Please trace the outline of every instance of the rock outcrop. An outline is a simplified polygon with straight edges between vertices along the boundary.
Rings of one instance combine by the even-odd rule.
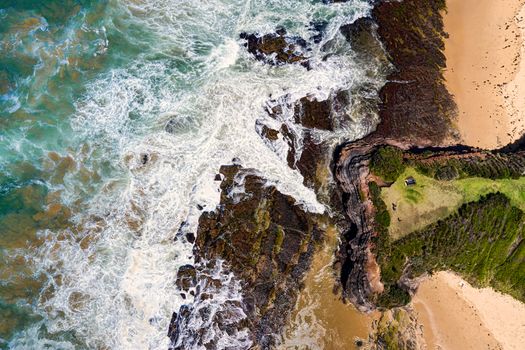
[[[373,17],[378,25],[378,34],[395,69],[387,78],[388,82],[380,91],[381,102],[380,115],[381,122],[376,131],[376,137],[392,138],[418,146],[439,145],[454,135],[451,124],[457,112],[453,98],[445,87],[442,70],[447,66],[443,51],[445,34],[441,12],[445,7],[445,0],[405,0],[403,1],[382,1],[373,9]]]
[[[387,144],[406,149],[418,146],[440,145],[454,137],[451,122],[455,116],[456,109],[454,101],[444,85],[442,71],[446,67],[443,39],[445,35],[441,13],[444,8],[444,1],[417,0],[381,1],[373,9],[371,19],[363,19],[343,29],[343,33],[355,47],[366,47],[363,43],[371,42],[373,35],[369,34],[374,27],[394,69],[387,77],[388,81],[380,92],[381,103],[379,107],[380,123],[375,131],[362,140],[341,146],[335,160],[335,174],[346,215],[350,221],[350,230],[343,235],[335,267],[340,269],[344,297],[349,299],[360,309],[369,310],[374,308],[374,296],[381,291],[381,283],[370,283],[374,279],[367,271],[377,266],[373,252],[373,240],[378,234],[374,227],[375,211],[368,186],[370,179],[368,167],[371,155],[379,146]]]
[[[303,277],[309,266],[313,252],[322,239],[329,220],[328,216],[309,213],[291,197],[283,194],[252,170],[233,165],[222,167],[220,171],[224,178],[221,184],[221,201],[217,210],[205,213],[201,216],[195,244],[195,252],[200,288],[195,289],[196,304],[185,306],[178,312],[186,317],[176,317],[170,334],[174,345],[173,349],[183,349],[178,346],[184,336],[181,332],[187,320],[192,318],[188,314],[201,312],[198,304],[204,298],[220,298],[220,291],[214,290],[218,295],[207,292],[204,286],[216,284],[215,288],[220,288],[221,279],[211,278],[217,261],[222,261],[223,275],[229,274],[243,286],[238,299],[229,301],[230,305],[220,312],[207,311],[208,316],[219,328],[230,334],[246,332],[246,338],[262,349],[268,349],[275,341],[275,337],[283,327],[300,291]],[[200,334],[193,334],[189,338],[208,348],[215,348],[220,339],[218,331],[212,335],[204,329]],[[194,278],[194,273],[183,267],[179,269],[178,283],[183,287]],[[204,328],[207,319],[200,318]]]
[[[294,36],[288,36],[284,28],[278,28],[276,32],[263,35],[244,33],[240,33],[240,38],[246,41],[244,45],[247,49],[249,53],[253,54],[256,59],[271,65],[281,65],[295,63],[300,63],[306,67],[308,67],[307,55],[308,45],[304,39]]]

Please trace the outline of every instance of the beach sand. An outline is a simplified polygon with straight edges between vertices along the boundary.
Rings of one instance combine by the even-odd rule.
[[[497,292],[490,288],[475,288],[452,272],[441,272],[423,280],[412,302],[418,318],[418,322],[423,325],[423,333],[428,349],[495,349],[514,350],[523,349],[525,342],[525,305],[509,296]]]
[[[458,116],[456,123],[463,144],[490,149],[501,147],[519,138],[525,129],[525,99],[519,96],[525,96],[525,64],[521,60],[525,56],[523,44],[525,25],[523,20],[525,0],[447,0],[447,11],[444,15],[445,30],[450,36],[445,41],[445,55],[447,59],[447,68],[444,74],[448,90],[454,95],[458,108]]]

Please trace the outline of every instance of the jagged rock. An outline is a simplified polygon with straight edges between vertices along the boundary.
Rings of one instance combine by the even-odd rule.
[[[386,57],[380,42],[375,34],[377,27],[377,25],[372,18],[367,17],[363,17],[358,19],[353,23],[341,26],[340,31],[350,44],[356,53],[358,55],[366,59],[374,58],[384,60]]]
[[[307,67],[308,65],[306,54],[308,47],[307,43],[303,38],[292,36],[287,36],[285,28],[281,28],[274,33],[267,34],[259,37],[257,34],[241,33],[239,38],[246,40],[245,46],[251,54],[253,54],[256,59],[272,65],[280,65],[294,63],[300,63]]]
[[[209,276],[214,274],[207,271],[213,270],[213,261],[224,261],[224,267],[242,282],[243,301],[229,305],[224,303],[220,312],[211,313],[206,307],[189,306],[189,312],[200,319],[207,319],[213,317],[213,323],[226,332],[233,333],[240,331],[243,327],[249,329],[249,338],[262,349],[267,349],[275,343],[275,338],[284,326],[288,315],[296,301],[304,275],[308,268],[316,245],[321,242],[325,228],[328,223],[328,216],[309,213],[291,197],[281,193],[254,172],[238,165],[222,166],[219,172],[225,177],[221,185],[221,200],[217,210],[203,213],[199,220],[195,249],[198,276],[203,276],[205,282],[198,282],[199,287],[215,283],[215,288],[222,288],[222,280],[211,281]],[[202,294],[215,295],[198,287],[196,299],[201,302],[208,300]],[[194,278],[193,271],[189,268],[184,270],[186,280]],[[182,323],[171,328],[178,329],[184,325],[185,320],[178,317],[176,323]],[[172,340],[177,344],[180,334],[172,332]],[[237,315],[242,311],[246,317],[231,317],[230,313]],[[213,347],[211,340],[207,346]],[[193,336],[199,338],[198,334]]]
[[[176,284],[179,289],[188,292],[190,288],[195,287],[197,281],[196,278],[196,270],[194,266],[190,265],[184,265],[179,268],[177,275]]]
[[[302,97],[295,106],[294,113],[295,122],[307,128],[312,128],[333,131],[334,125],[332,114],[332,103],[331,99],[320,101],[314,98]]]
[[[265,125],[263,125],[262,128],[262,136],[268,139],[269,140],[274,141],[278,139],[279,131],[272,129]]]
[[[315,43],[320,43],[322,40],[324,36],[326,29],[328,25],[328,22],[324,21],[314,21],[310,23],[310,30],[315,34],[310,37],[310,39]]]

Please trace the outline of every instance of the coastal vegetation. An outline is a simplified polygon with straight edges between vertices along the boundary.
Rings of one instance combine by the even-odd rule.
[[[374,239],[374,250],[381,269],[381,278],[385,291],[377,297],[376,304],[382,307],[392,307],[404,305],[410,300],[407,282],[424,274],[442,270],[454,270],[475,286],[490,286],[501,292],[507,293],[520,300],[525,300],[525,250],[523,242],[523,234],[525,202],[525,177],[519,177],[522,168],[521,155],[495,154],[485,154],[468,156],[454,154],[440,155],[429,152],[420,156],[381,146],[372,156],[370,167],[372,173],[391,183],[391,176],[397,172],[398,176],[390,186],[381,188],[374,182],[369,183],[370,197],[375,207],[374,226],[377,233]],[[415,178],[415,185],[407,186],[404,180],[409,177]],[[382,165],[375,163],[380,159],[389,159]]]
[[[446,219],[437,222],[421,230],[414,232],[395,242],[391,242],[388,238],[382,238],[376,249],[386,292],[378,298],[378,305],[386,307],[404,305],[408,298],[408,293],[400,289],[400,280],[404,276],[414,278],[426,273],[442,270],[452,270],[460,274],[472,284],[478,286],[490,286],[501,292],[507,293],[520,300],[525,302],[525,245],[523,241],[523,230],[524,218],[522,210],[515,207],[507,197],[499,192],[481,197],[479,201],[467,203],[461,206],[458,211]]]
[[[401,174],[405,170],[405,165],[403,161],[403,153],[400,149],[393,147],[389,146],[385,146],[378,149],[372,156],[370,163],[370,170],[375,174],[381,177],[386,181],[391,182],[395,181]]]
[[[388,231],[392,239],[399,239],[405,235],[448,216],[458,209],[462,204],[479,200],[482,196],[492,193],[500,192],[506,195],[514,206],[525,211],[525,177],[514,179],[498,179],[494,180],[480,177],[472,177],[446,181],[433,178],[422,174],[414,168],[408,167],[390,187],[382,188],[380,196],[386,205],[382,206],[380,212],[385,207],[392,218]],[[416,184],[412,186],[406,186],[404,182],[407,177],[412,177],[416,180]]]
[[[479,177],[491,179],[507,179],[511,178],[516,179],[524,175],[525,163],[525,156],[521,153],[493,153],[488,152],[484,153],[480,153],[473,157],[445,157],[434,157],[438,159],[433,160],[431,154],[429,160],[424,157],[416,157],[412,159],[407,159],[406,163],[416,168],[420,173],[439,180],[445,180],[460,179],[472,177]]]

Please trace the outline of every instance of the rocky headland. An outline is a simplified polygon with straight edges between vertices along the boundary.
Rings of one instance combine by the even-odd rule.
[[[303,174],[305,185],[315,190],[319,199],[329,209],[325,215],[309,213],[290,197],[281,193],[252,170],[236,165],[223,166],[217,178],[221,183],[221,202],[218,208],[201,216],[196,236],[190,233],[184,238],[195,242],[196,265],[179,269],[178,276],[181,292],[195,295],[195,302],[174,313],[170,334],[174,349],[182,349],[181,344],[194,344],[213,350],[226,335],[245,334],[245,345],[262,349],[274,348],[296,301],[315,252],[322,245],[325,231],[335,228],[339,234],[339,244],[332,268],[337,281],[336,286],[327,286],[362,311],[385,310],[374,324],[368,346],[377,349],[422,349],[424,341],[413,310],[407,305],[425,274],[441,270],[455,270],[475,285],[494,287],[523,301],[523,244],[522,240],[523,214],[504,194],[493,193],[464,205],[455,213],[395,242],[389,236],[390,217],[380,189],[397,181],[405,168],[410,167],[433,179],[447,181],[476,177],[491,179],[517,179],[525,173],[525,149],[520,141],[499,150],[487,151],[466,146],[449,146],[461,141],[454,125],[457,114],[456,102],[445,85],[444,76],[446,62],[444,41],[448,35],[445,31],[442,14],[446,7],[445,1],[407,0],[402,1],[377,1],[370,18],[363,18],[341,28],[341,32],[363,60],[373,59],[382,64],[388,80],[378,93],[379,99],[365,100],[364,112],[377,111],[381,122],[376,126],[372,118],[362,118],[371,132],[365,138],[334,147],[333,143],[320,141],[319,132],[332,133],[353,121],[346,111],[351,91],[338,91],[322,102],[308,95],[293,104],[283,100],[268,100],[268,121],[258,120],[255,127],[270,148],[278,149],[280,143],[287,144],[287,165]],[[273,34],[242,33],[246,48],[257,60],[270,65],[301,64],[308,70],[308,45],[303,39],[288,36],[285,30],[279,29]],[[219,310],[211,310],[207,300],[216,296],[233,277],[242,287],[242,297],[230,291]],[[199,329],[196,334],[187,334],[187,325],[197,319],[218,329]],[[469,252],[481,248],[485,253],[474,256],[465,255],[465,246]],[[500,261],[479,268],[481,261]],[[293,119],[285,115],[283,110],[293,110]],[[498,250],[482,249],[499,243]],[[500,230],[486,230],[491,225]]]

